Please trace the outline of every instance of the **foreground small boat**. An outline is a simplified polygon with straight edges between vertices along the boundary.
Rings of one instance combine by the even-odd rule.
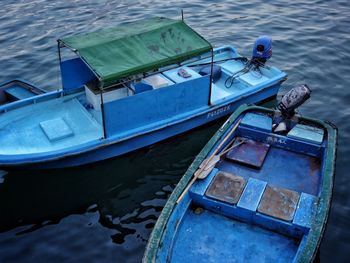
[[[239,56],[234,48],[227,46],[214,49],[211,44],[193,30],[183,21],[161,18],[152,18],[92,33],[58,39],[59,56],[63,89],[19,101],[14,105],[4,105],[0,107],[0,165],[2,169],[18,168],[57,168],[81,165],[117,156],[152,144],[189,130],[227,115],[243,103],[258,103],[275,97],[287,75],[276,68],[265,65],[265,61],[271,56],[271,39],[267,37],[259,38],[251,60]]]
[[[207,144],[192,164],[173,192],[160,215],[148,242],[143,262],[312,262],[318,249],[325,229],[331,201],[336,153],[337,131],[333,125],[327,122],[301,117],[288,120],[289,128],[282,134],[277,134],[271,130],[273,119],[276,114],[273,110],[255,106],[242,106],[237,110]],[[184,191],[195,174],[198,178],[188,191]],[[213,154],[222,157],[216,162],[207,158]]]

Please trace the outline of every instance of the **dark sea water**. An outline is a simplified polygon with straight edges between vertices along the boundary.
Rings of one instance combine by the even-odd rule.
[[[248,1],[179,1],[138,1],[76,0],[72,1],[20,0],[2,0],[0,11],[0,81],[16,78],[26,79],[47,90],[58,89],[60,85],[56,39],[76,33],[86,32],[141,18],[157,15],[175,18],[180,16],[180,9],[184,9],[186,22],[217,46],[225,44],[234,45],[242,55],[249,56],[255,38],[262,34],[273,35],[273,57],[270,62],[288,73],[289,78],[280,92],[280,96],[295,85],[306,83],[313,89],[312,98],[301,110],[302,114],[330,120],[339,127],[339,140],[336,181],[331,214],[320,252],[321,262],[350,262],[350,178],[349,174],[350,136],[350,1],[276,1],[272,2]],[[169,195],[195,156],[219,126],[218,122],[125,156],[78,168],[37,172],[21,171],[0,175],[0,263],[6,262],[140,262],[149,235]]]

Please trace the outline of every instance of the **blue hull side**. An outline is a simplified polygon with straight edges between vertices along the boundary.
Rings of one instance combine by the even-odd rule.
[[[7,169],[37,169],[60,168],[77,166],[99,161],[118,156],[153,144],[185,132],[223,117],[230,114],[242,104],[251,104],[268,100],[275,97],[280,87],[280,82],[271,87],[267,87],[252,95],[248,96],[244,96],[237,100],[229,102],[226,101],[220,104],[214,105],[200,114],[171,125],[150,131],[144,134],[136,135],[130,138],[117,142],[111,142],[107,144],[102,141],[98,147],[88,149],[83,152],[68,152],[64,155],[50,156],[52,157],[40,160],[36,159],[33,161],[20,162],[18,160],[12,163],[0,164],[1,167]]]

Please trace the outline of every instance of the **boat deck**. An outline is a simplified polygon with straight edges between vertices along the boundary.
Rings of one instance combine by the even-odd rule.
[[[303,192],[312,195],[317,196],[318,194],[321,181],[320,160],[317,158],[304,154],[292,152],[282,148],[271,147],[264,161],[264,163],[260,169],[253,168],[246,165],[235,162],[225,159],[221,160],[217,167],[219,170],[231,173],[232,174],[238,175],[246,179],[253,178],[267,182],[272,185],[292,190],[298,192]]]
[[[273,68],[265,69],[266,68],[252,69],[249,71],[245,71],[245,64],[238,60],[229,60],[222,63],[217,63],[221,69],[221,76],[212,84],[212,88],[210,100],[212,104],[218,103],[228,97],[233,96],[237,98],[241,96],[245,95],[254,87],[271,80],[271,78],[275,77],[277,70]],[[221,60],[230,59],[232,56],[232,54],[228,52],[224,52],[224,53],[217,55],[217,60]],[[199,72],[201,69],[201,67],[194,67],[193,70]]]
[[[169,255],[169,262],[196,262],[200,261],[211,262],[291,262],[297,252],[300,240],[291,238],[256,226],[228,218],[219,214],[198,208],[195,210],[188,209],[176,234],[171,255]],[[175,240],[180,237],[179,243]]]
[[[102,127],[89,111],[85,108],[75,95],[73,96],[67,96],[44,102],[34,104],[14,110],[0,116],[0,154],[10,155],[36,153],[59,150],[101,138],[102,134]]]

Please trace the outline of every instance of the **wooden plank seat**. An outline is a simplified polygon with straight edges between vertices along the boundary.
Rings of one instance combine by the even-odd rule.
[[[292,221],[296,210],[300,195],[299,193],[286,189],[273,186],[267,185],[258,208],[258,212],[270,216],[286,221]]]
[[[261,168],[263,164],[267,154],[270,148],[270,145],[265,143],[258,142],[253,140],[240,138],[237,138],[238,141],[243,139],[244,143],[228,152],[226,155],[226,159],[242,164],[256,168]]]
[[[312,195],[304,193],[300,193],[287,189],[269,185],[265,181],[253,178],[246,178],[218,170],[215,167],[205,180],[199,181],[191,187],[190,192],[191,197],[196,205],[204,207],[214,212],[223,214],[226,216],[238,219],[244,222],[249,222],[274,231],[290,236],[299,237],[304,233],[308,233],[317,206],[318,198]]]
[[[237,204],[237,203],[246,184],[246,180],[242,177],[232,174],[220,171],[216,175],[207,190],[205,195],[211,198],[232,204]]]

